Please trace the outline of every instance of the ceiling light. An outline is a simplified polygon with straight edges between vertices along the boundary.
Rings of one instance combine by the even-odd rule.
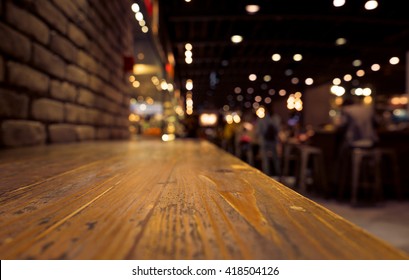
[[[277,62],[278,61],[282,60],[281,59],[281,55],[279,54],[273,54],[272,56],[272,60]]]
[[[356,61],[355,59],[352,63],[353,66],[358,67],[362,65],[362,61],[358,59]]]
[[[193,61],[192,57],[187,57],[186,56],[185,61],[187,64],[191,64]]]
[[[135,81],[132,83],[133,87],[138,88],[140,86],[140,82],[139,81]]]
[[[237,94],[241,93],[241,88],[240,87],[236,87],[234,90],[235,93]]]
[[[253,14],[257,13],[260,9],[260,6],[258,5],[246,5],[246,10],[249,14]]]
[[[312,78],[308,78],[305,80],[305,84],[308,85],[312,85],[314,82]]]
[[[344,81],[348,82],[352,80],[352,75],[348,74],[347,74],[345,76],[344,74],[344,78],[343,76]]]
[[[243,38],[242,36],[238,35],[234,35],[231,37],[231,41],[234,43],[238,43],[242,42]]]
[[[185,51],[185,56],[188,57],[192,57],[193,54],[192,51],[188,50]]]
[[[393,57],[389,60],[390,64],[394,65],[398,64],[400,60],[399,59],[398,57]]]
[[[254,74],[250,74],[249,76],[249,80],[251,81],[255,81],[257,78],[258,77]]]
[[[333,85],[330,90],[331,92],[332,93],[336,95],[337,96],[343,96],[345,93],[345,88],[337,85]]]
[[[302,55],[300,54],[295,54],[293,57],[294,61],[301,61],[302,59]]]
[[[149,30],[150,29],[146,26],[143,26],[141,29],[143,33],[147,33]]]
[[[374,64],[371,66],[371,70],[377,72],[375,71],[379,71],[381,67],[380,66],[379,64]]]
[[[287,92],[286,91],[285,89],[281,89],[279,92],[280,97],[281,96],[285,96]]]
[[[291,83],[295,85],[299,83],[299,79],[296,77],[295,77],[291,79]]]
[[[345,38],[338,38],[335,43],[337,46],[345,45],[347,41]]]
[[[193,88],[193,81],[190,79],[189,78],[186,82],[186,89],[188,90],[192,90]]]
[[[143,60],[145,56],[144,53],[139,53],[138,52],[137,57],[139,60]]]
[[[140,8],[138,4],[137,3],[133,3],[135,4],[132,4],[131,8],[134,13],[136,13],[140,11]]]
[[[265,75],[263,79],[264,79],[265,82],[267,82],[271,81],[271,76],[269,75]]]
[[[344,0],[334,0],[333,3],[334,6],[336,7],[340,7],[344,5],[346,1]]]
[[[185,0],[185,2],[189,2],[188,3],[192,1],[190,0]]]
[[[162,80],[161,85],[160,83],[161,87],[162,90],[167,90],[168,88],[168,83],[164,80]]]
[[[334,78],[332,83],[334,84],[332,85],[340,85],[341,83],[341,79],[337,78]]]
[[[247,93],[250,94],[254,93],[254,89],[251,87],[250,86],[247,90]]]
[[[365,7],[366,10],[373,10],[377,8],[378,6],[378,2],[373,0],[368,1],[366,2],[364,7]]]
[[[289,69],[285,70],[285,75],[287,76],[291,76],[293,74],[293,70]]]
[[[143,14],[141,12],[137,12],[135,15],[136,20],[141,21],[139,20],[143,20]]]
[[[362,70],[358,70],[356,73],[357,76],[359,77],[363,77],[365,75],[365,71],[361,69]]]
[[[369,88],[364,88],[363,91],[363,95],[366,96],[370,96],[372,94],[372,90]]]
[[[185,49],[188,51],[191,51],[193,47],[192,46],[190,43],[186,43],[185,45]]]

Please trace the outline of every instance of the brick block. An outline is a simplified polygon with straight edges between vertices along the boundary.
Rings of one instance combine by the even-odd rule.
[[[29,100],[27,96],[18,94],[15,92],[3,89],[0,89],[0,117],[15,118],[27,118],[28,114],[28,106]]]
[[[62,57],[71,62],[76,62],[78,53],[78,50],[76,46],[67,39],[66,38],[55,33],[53,35],[52,33],[50,45],[51,49]]]
[[[38,41],[44,44],[48,44],[49,40],[49,35],[50,31],[46,24],[33,15],[22,9],[21,9],[10,3],[8,3],[7,8],[7,21],[21,31],[33,37]]]
[[[104,92],[104,95],[110,99],[116,102],[117,103],[121,103],[122,101],[123,96],[118,90],[107,84],[106,84]]]
[[[94,140],[95,138],[96,133],[96,129],[94,127],[90,126],[77,126],[76,129],[77,134],[77,138],[79,141]]]
[[[66,101],[70,101],[73,102],[76,100],[77,94],[77,90],[75,86],[67,82],[61,82],[54,80],[51,82],[50,93],[53,98],[54,98]]]
[[[101,93],[103,91],[104,85],[103,81],[99,78],[93,75],[90,75],[89,78],[89,87],[94,91],[98,93]]]
[[[104,128],[98,128],[96,132],[96,139],[103,140],[109,139],[110,137],[110,129]]]
[[[96,62],[90,55],[83,51],[79,51],[77,61],[78,65],[84,68],[90,72],[94,74],[96,74],[98,69],[97,67],[97,63]]]
[[[93,125],[97,125],[99,124],[99,120],[101,113],[101,112],[95,109],[88,109],[86,110],[87,122],[85,123]]]
[[[85,11],[89,8],[89,5],[87,0],[75,0],[73,1],[77,6],[77,7]]]
[[[54,100],[42,98],[42,99],[35,100],[32,105],[32,114],[35,119],[50,122],[60,122],[64,120],[64,107],[63,103]]]
[[[94,106],[95,102],[96,99],[94,94],[90,91],[85,89],[80,89],[79,92],[78,98],[77,102],[80,104],[90,106]]]
[[[49,135],[51,143],[58,143],[75,142],[77,139],[77,134],[76,127],[75,125],[63,124],[55,124],[49,126]]]
[[[19,120],[10,120],[2,122],[1,129],[2,141],[4,145],[10,147],[14,147],[45,144],[46,140],[46,130],[44,125],[39,122]]]
[[[41,69],[59,78],[64,78],[65,76],[66,63],[59,57],[41,46],[36,44],[34,44],[34,54],[33,61],[36,66]]]
[[[89,19],[82,21],[80,24],[80,26],[85,32],[87,34],[90,41],[89,40],[89,45],[88,49],[90,49],[92,44],[92,41],[90,40],[94,40],[102,33],[98,32],[98,31],[93,23]],[[93,52],[90,53],[94,54]]]
[[[35,0],[37,1],[33,1],[36,9],[35,9],[38,14],[52,26],[56,29],[60,31],[61,33],[66,34],[67,32],[68,20],[52,3],[52,1],[46,0]]]
[[[76,6],[72,1],[62,0],[54,0],[55,5],[61,10],[70,18],[75,21],[77,18],[78,11]]]
[[[124,139],[129,138],[130,134],[128,129],[125,129],[115,128],[111,130],[111,138],[116,139]]]
[[[93,8],[88,10],[87,14],[90,21],[94,24],[96,28],[99,32],[103,32],[104,28],[105,28],[104,25],[103,19],[102,21],[101,18],[98,13],[95,9],[98,5],[94,6],[93,7]]]
[[[88,82],[89,78],[87,73],[85,71],[78,67],[74,65],[68,65],[66,71],[66,78],[71,82],[79,84],[79,85],[88,86]]]
[[[111,76],[110,72],[108,68],[108,67],[112,65],[108,62],[108,63],[104,65],[105,64],[100,64],[98,67],[99,71],[98,72],[98,76],[107,81],[109,81]]]
[[[84,47],[84,48],[88,47],[89,41],[87,37],[84,32],[75,25],[70,23],[68,27],[68,36],[73,42],[75,44],[80,47]]]
[[[112,114],[105,113],[101,113],[99,119],[98,118],[98,123],[99,125],[108,126],[112,126],[114,123],[114,116],[110,115]]]
[[[121,117],[117,117],[116,120],[116,125],[120,127],[126,128],[129,127],[130,123],[128,118],[123,116]]]
[[[95,106],[97,108],[107,112],[113,113],[117,113],[117,108],[115,103],[111,101],[104,97],[99,97],[99,95],[96,99]]]
[[[93,54],[92,55],[99,60],[103,60],[105,59],[105,55],[104,53],[99,46],[95,40],[94,40],[90,42],[89,52]],[[102,66],[98,65],[98,69],[99,68]]]
[[[13,62],[9,61],[7,65],[8,69],[9,78],[9,82],[14,85],[26,88],[44,95],[47,93],[49,86],[49,77],[46,75],[28,66]]]
[[[65,120],[70,123],[87,123],[87,111],[84,107],[68,103],[66,104],[65,105]]]
[[[0,50],[11,56],[22,60],[28,62],[31,56],[31,44],[29,38],[15,31],[4,24],[0,23],[0,33],[2,38],[7,38],[7,40],[3,39],[0,40]]]

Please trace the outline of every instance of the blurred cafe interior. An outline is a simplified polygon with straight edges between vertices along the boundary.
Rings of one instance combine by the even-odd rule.
[[[294,255],[269,254],[274,250],[267,246],[258,255],[237,240],[252,240],[253,248],[258,248],[255,232],[282,245],[269,235],[266,224],[281,223],[284,230],[307,228],[324,232],[318,221],[302,222],[301,213],[334,212],[382,242],[389,244],[406,259],[409,249],[409,19],[404,1],[332,0],[301,1],[235,0],[214,1],[194,0],[71,0],[2,0],[0,6],[0,193],[1,205],[0,258],[9,258],[349,258],[400,258],[380,251],[366,255],[344,255],[326,244],[327,255],[302,246]],[[275,119],[276,128],[274,141],[266,140],[261,132],[266,119]],[[242,199],[232,191],[237,184],[253,190],[257,208],[253,210],[252,198]],[[106,214],[108,205],[116,216],[139,223],[137,227],[120,227]],[[288,201],[295,216],[268,202],[276,188],[277,201]],[[124,244],[109,243],[110,249],[101,249],[116,229]],[[232,211],[241,217],[242,227],[234,228]],[[101,228],[106,233],[92,239],[85,234]],[[280,214],[285,213],[277,222],[271,222],[267,212]],[[347,235],[341,225],[330,225],[335,230],[341,228],[338,235]],[[197,211],[207,218],[189,220]],[[249,232],[238,237],[237,232],[245,227]],[[293,237],[296,245],[304,242],[302,237]],[[155,240],[153,236],[169,241],[167,245]],[[185,233],[183,225],[192,227],[191,234]],[[213,189],[220,191],[220,196],[212,198]],[[133,190],[126,184],[127,180],[137,187]],[[126,206],[129,199],[129,205],[142,205],[138,209]],[[33,221],[39,225],[26,228]],[[81,223],[87,226],[72,229]],[[295,205],[301,200],[306,206]],[[157,256],[148,249],[158,250]]]

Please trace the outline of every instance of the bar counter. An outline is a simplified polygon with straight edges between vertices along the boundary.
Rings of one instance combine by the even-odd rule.
[[[409,259],[407,255],[373,236],[339,216],[297,193],[206,141],[181,139],[171,142],[162,142],[158,140],[147,140],[119,142],[93,142],[13,149],[0,151],[0,259],[280,259]]]

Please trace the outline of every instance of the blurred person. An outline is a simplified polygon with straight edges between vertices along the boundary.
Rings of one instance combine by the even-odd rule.
[[[254,166],[254,152],[255,138],[254,134],[255,120],[255,114],[248,113],[243,116],[243,120],[238,126],[236,132],[236,156],[245,161],[249,164]]]
[[[261,158],[262,171],[268,175],[281,175],[281,169],[279,157],[278,152],[279,138],[279,134],[281,127],[281,120],[279,116],[274,112],[272,106],[265,107],[265,118],[258,118],[256,124],[256,135],[258,139],[259,147],[259,151]],[[273,171],[272,171],[270,161],[272,163]]]
[[[237,127],[236,123],[232,122],[226,122],[223,129],[222,136],[222,147],[228,152],[232,154],[235,154],[235,136]]]
[[[349,148],[370,148],[376,145],[378,141],[378,137],[376,129],[377,124],[373,107],[369,105],[366,105],[352,97],[347,97],[344,102],[341,109],[341,121],[340,128],[343,133],[343,140],[342,149]]]
[[[344,193],[344,189],[349,176],[352,165],[352,155],[354,149],[370,149],[376,146],[378,142],[377,125],[373,106],[364,104],[356,97],[347,97],[344,101],[341,108],[341,117],[339,125],[338,124],[340,146],[338,150],[338,157],[336,163],[336,172],[337,184],[339,185],[338,195],[341,199]]]

